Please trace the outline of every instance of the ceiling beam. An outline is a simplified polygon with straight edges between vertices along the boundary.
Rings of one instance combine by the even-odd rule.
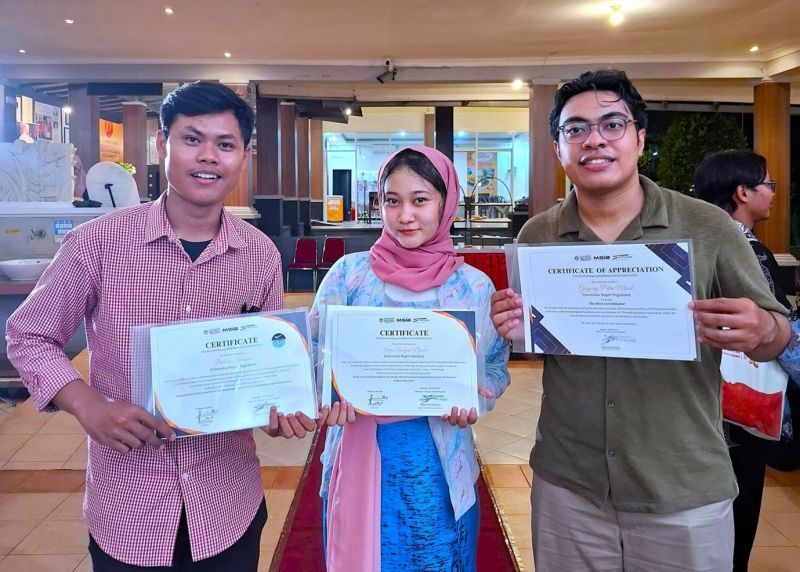
[[[0,64],[0,82],[9,83],[54,80],[69,82],[170,82],[200,79],[218,80],[227,83],[244,83],[251,81],[375,82],[378,75],[385,71],[385,67],[372,65],[300,65],[235,64],[51,64],[29,62],[25,64]],[[576,77],[585,70],[611,67],[625,69],[633,79],[761,79],[765,74],[766,63],[762,61],[709,61],[701,62],[629,61],[620,60],[582,63],[557,63],[545,65],[522,62],[510,65],[493,62],[449,63],[426,62],[422,64],[411,62],[405,65],[398,61],[396,80],[391,84],[408,83],[509,82],[516,77],[536,83],[557,83]]]
[[[800,50],[772,60],[766,64],[766,71],[765,75],[776,80],[776,77],[793,74],[797,74],[800,69]]]

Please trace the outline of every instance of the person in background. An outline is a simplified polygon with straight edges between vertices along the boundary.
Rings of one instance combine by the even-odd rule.
[[[352,405],[343,401],[322,412],[329,426],[323,460],[322,494],[327,568],[332,572],[383,570],[475,570],[478,529],[478,502],[475,487],[479,472],[470,425],[476,423],[478,411],[452,408],[450,414],[440,417],[392,418],[356,415]],[[453,162],[437,150],[419,145],[399,151],[384,162],[379,171],[379,201],[384,230],[370,251],[347,255],[335,263],[321,284],[311,311],[312,335],[318,344],[320,319],[328,305],[475,309],[479,372],[480,400],[484,409],[491,409],[510,381],[506,367],[510,348],[494,331],[489,316],[489,301],[494,288],[488,277],[457,258],[449,232],[458,206],[459,186]],[[354,534],[352,530],[379,531],[379,535]],[[374,509],[371,492],[378,499],[379,515]]]
[[[33,292],[12,315],[7,322],[8,354],[40,411],[64,410],[75,416],[89,435],[84,514],[90,532],[89,549],[95,571],[166,570],[217,572],[257,571],[261,533],[267,517],[259,465],[252,429],[178,439],[168,425],[131,402],[130,331],[134,326],[237,314],[243,309],[281,310],[283,302],[280,255],[271,241],[257,229],[224,211],[222,202],[234,187],[249,158],[254,115],[249,105],[226,86],[205,82],[182,85],[166,97],[161,108],[161,130],[157,136],[158,153],[165,163],[168,190],[159,200],[101,216],[70,231]],[[81,322],[85,322],[90,360],[90,378],[85,382],[62,350]],[[302,414],[285,416],[272,409],[267,434],[303,437],[316,423]]]
[[[786,312],[770,292],[746,239],[728,215],[716,207],[659,186],[638,173],[638,160],[644,150],[647,121],[644,101],[624,72],[617,70],[587,72],[558,88],[550,118],[554,150],[574,187],[563,202],[529,219],[518,235],[520,244],[692,240],[694,256],[694,288],[696,300],[691,302],[700,349],[698,362],[547,354],[543,372],[543,401],[531,463],[535,475],[532,488],[532,537],[536,571],[617,570],[655,572],[673,570],[730,572],[734,540],[732,505],[737,489],[721,426],[720,371],[721,348],[742,351],[758,362],[772,359],[786,347],[790,334]],[[498,332],[511,340],[522,335],[522,298],[510,288],[494,294],[491,313]]]
[[[750,151],[729,150],[709,155],[702,160],[695,171],[693,183],[697,198],[715,204],[727,212],[748,241],[754,252],[772,293],[781,304],[789,310],[790,305],[779,279],[779,267],[772,252],[756,238],[753,232],[754,223],[769,219],[775,192],[775,182],[770,178],[765,157]],[[758,525],[767,460],[774,442],[753,435],[744,429],[732,424],[725,423],[729,452],[740,491],[733,504],[735,536],[733,572],[746,572]]]
[[[25,122],[19,122],[19,135],[18,140],[30,144],[34,143],[34,138],[30,134],[29,124]]]
[[[86,173],[81,159],[77,152],[77,148],[73,153],[73,181],[74,185],[73,196],[84,198],[84,194],[86,191]]]

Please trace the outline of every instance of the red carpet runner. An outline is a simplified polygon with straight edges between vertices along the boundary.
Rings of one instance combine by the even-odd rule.
[[[325,428],[318,435],[296,493],[270,567],[270,572],[325,572],[321,528],[321,501],[318,494],[321,480],[322,466],[319,459],[325,440]],[[507,539],[482,474],[477,483],[480,503],[480,531],[478,547],[477,569],[481,571],[502,572],[515,572],[519,570],[511,548],[511,544]]]

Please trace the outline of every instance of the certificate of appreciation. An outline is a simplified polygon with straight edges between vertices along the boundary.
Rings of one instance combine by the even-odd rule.
[[[670,242],[520,246],[517,250],[525,323],[525,350],[537,353],[693,361],[699,359],[693,316],[687,305],[693,298],[693,270],[691,240]]]
[[[302,412],[312,418],[316,416],[315,394],[307,336],[307,313],[294,311],[274,314],[245,314],[241,316],[152,327],[149,331],[152,390],[151,405],[154,415],[162,419],[181,436],[237,430],[268,425],[270,409],[273,405],[282,413]]]
[[[437,416],[449,412],[453,406],[468,409],[478,407],[475,314],[474,310],[429,310],[405,308],[385,308],[328,306],[325,317],[323,348],[323,403],[330,404],[342,398],[352,403],[357,411],[363,414],[411,416]]]

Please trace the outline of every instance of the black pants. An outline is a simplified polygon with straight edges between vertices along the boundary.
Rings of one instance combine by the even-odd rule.
[[[747,572],[750,555],[758,525],[767,461],[773,442],[754,436],[737,426],[730,425],[730,439],[738,445],[728,449],[739,488],[739,494],[733,504],[735,536],[733,572]]]
[[[173,557],[172,566],[162,567],[144,567],[127,564],[112,558],[101,549],[90,535],[89,540],[89,552],[92,558],[94,572],[227,572],[231,571],[242,572],[257,572],[259,556],[261,532],[267,520],[267,510],[265,500],[261,505],[254,518],[242,537],[226,550],[212,557],[196,562],[192,561],[188,529],[185,508],[182,512]]]

